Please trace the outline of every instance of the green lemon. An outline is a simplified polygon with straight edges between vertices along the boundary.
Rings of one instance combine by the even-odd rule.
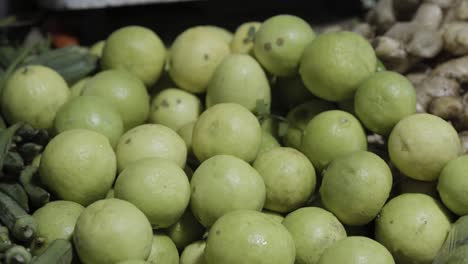
[[[296,248],[296,264],[316,264],[324,251],[338,241],[346,238],[346,230],[336,217],[331,213],[323,209],[316,207],[303,207],[288,214],[284,219],[283,224],[291,234],[295,242]]]
[[[168,236],[161,233],[156,233],[153,238],[152,246],[150,254],[147,260],[148,264],[157,264],[161,263],[168,264],[179,264],[179,254],[176,247],[174,243]]]
[[[203,161],[213,156],[223,154],[235,156],[248,162],[252,161],[256,158],[261,142],[262,134],[262,130],[258,121],[254,114],[244,107],[240,105],[232,103],[220,103],[204,111],[196,122],[193,129],[192,142],[193,152],[199,161]]]
[[[102,53],[101,64],[104,70],[111,69],[120,69],[128,71],[140,79],[145,85],[149,87],[156,83],[162,72],[165,63],[166,51],[165,47],[158,35],[151,30],[147,28],[139,26],[126,26],[114,31],[107,39]]]
[[[115,147],[124,130],[122,118],[116,107],[109,100],[102,97],[92,96],[80,96],[71,99],[58,110],[54,123],[54,127],[57,132],[60,133],[67,130],[79,128],[87,129],[95,131],[107,137],[112,146]]]
[[[190,203],[191,209],[194,215],[201,224],[206,227],[210,227],[218,218],[227,213],[239,209],[248,209],[260,211],[263,207],[265,200],[265,185],[263,180],[259,173],[248,163],[238,158],[228,155],[217,155],[203,162],[195,171],[190,183],[191,187],[191,199]]]
[[[248,263],[265,264],[293,264],[295,259],[296,252],[294,242],[292,237],[285,227],[279,223],[272,220],[260,212],[251,210],[238,210],[226,214],[217,220],[210,230],[208,234],[207,242],[204,254],[205,260],[205,264],[217,264],[221,263],[226,264]]]
[[[123,134],[118,143],[116,149],[118,170],[121,171],[131,163],[140,159],[154,157],[169,159],[176,162],[182,169],[185,165],[187,153],[187,148],[182,138],[173,130],[165,126],[157,124],[145,124],[136,127]]]
[[[269,151],[273,149],[273,148],[280,147],[280,145],[276,139],[275,137],[274,137],[269,133],[263,130],[262,131],[262,137],[261,144],[257,155],[257,159],[262,154]]]
[[[102,40],[98,41],[91,46],[89,50],[90,53],[100,58],[102,57],[102,55],[106,41],[105,40]]]
[[[271,211],[264,209],[262,211],[263,214],[272,220],[278,222],[278,223],[282,223],[284,219],[284,216],[279,213]]]
[[[414,88],[410,81],[398,73],[389,71],[381,71],[372,75],[358,86],[354,99],[354,108],[357,116],[366,127],[373,132],[383,135],[388,135],[396,124],[403,118],[416,112],[416,93]]]
[[[307,125],[302,138],[301,149],[305,155],[309,158],[314,166],[318,171],[322,171],[331,161],[340,156],[355,151],[367,149],[367,139],[364,130],[358,120],[352,115],[346,112],[339,110],[329,110],[321,113],[315,116]]]
[[[230,44],[233,38],[233,33],[228,30],[224,28],[212,25],[201,25],[199,27],[211,32],[212,34],[216,35],[220,38],[224,40],[226,43]]]
[[[215,70],[225,56],[230,53],[229,46],[225,38],[217,34],[203,26],[196,26],[188,29],[181,33],[174,41],[171,47],[171,51],[169,57],[169,73],[177,86],[191,93],[200,93],[204,92]]]
[[[384,205],[390,194],[392,187],[392,173],[385,161],[375,154],[367,151],[356,151],[338,157],[332,161],[324,172],[320,192],[321,200],[326,208],[336,215],[341,222],[348,225],[365,225],[374,219]]]
[[[143,260],[147,259],[151,251],[153,236],[151,226],[145,215],[136,207],[130,203],[119,199],[107,199],[100,200],[88,206],[79,217],[76,224],[73,238],[74,246],[82,263],[93,264],[113,264],[125,260]]]
[[[254,40],[256,33],[261,25],[260,22],[253,21],[251,22],[246,22],[237,27],[232,40],[230,46],[232,53],[250,54],[253,52]]]
[[[202,111],[202,105],[199,98],[185,91],[174,88],[169,88],[162,91],[154,97],[151,103],[151,108],[149,116],[149,120],[150,122],[164,125],[176,131],[186,124],[197,120]]]
[[[78,81],[70,87],[70,94],[71,98],[77,97],[81,95],[84,89],[87,82],[88,81],[92,78],[90,77],[86,77]]]
[[[180,257],[180,264],[204,264],[204,251],[206,247],[206,242],[204,241],[197,241],[185,247]]]
[[[205,231],[204,227],[198,222],[189,209],[187,209],[178,221],[174,224],[166,229],[165,231],[172,240],[178,249],[182,251],[186,246],[195,241],[201,239]]]
[[[243,54],[232,54],[225,57],[215,71],[207,87],[207,96],[209,99],[207,108],[219,103],[236,103],[242,105],[251,111],[256,112],[257,103],[261,102],[269,110],[271,102],[271,93],[269,83],[263,70],[256,60],[250,56]]]
[[[442,246],[451,227],[450,221],[441,206],[436,200],[429,196],[424,194],[414,194],[403,194],[396,197],[389,201],[383,208],[379,216],[376,220],[375,234],[376,240],[385,246],[394,256],[396,263],[402,264],[411,263],[431,263]]]
[[[300,76],[296,75],[292,77],[285,77],[277,78],[276,82],[272,88],[273,99],[273,103],[278,104],[281,108],[286,110],[290,110],[297,106],[310,100],[314,99],[313,95],[304,85]]]
[[[292,148],[282,147],[277,147],[259,156],[255,161],[253,166],[263,178],[266,186],[266,198],[264,208],[277,212],[284,213],[290,212],[304,205],[308,200],[314,191],[316,183],[316,174],[313,166],[304,154]]]
[[[255,35],[254,46],[254,52],[255,56],[264,67],[271,73],[278,76],[291,76],[297,73],[301,57],[305,47],[315,38],[315,34],[309,24],[301,18],[296,16],[283,14],[274,16],[264,21]]]
[[[351,236],[339,241],[327,248],[317,263],[320,264],[335,264],[339,263],[358,264],[395,264],[395,261],[389,251],[383,246],[374,240],[366,237],[358,236]]]
[[[461,143],[456,131],[450,123],[434,115],[422,113],[420,114],[413,114],[399,121],[390,134],[388,142],[388,149],[390,158],[393,164],[405,175],[416,180],[427,181],[432,181],[437,180],[444,166],[451,160],[456,158],[461,151]]]
[[[54,137],[46,146],[41,158],[39,170],[40,179],[43,184],[60,199],[73,201],[85,206],[97,200],[104,198],[106,194],[113,184],[116,174],[116,157],[112,147],[106,137],[99,133],[90,130],[80,129],[71,129],[63,132]]]
[[[468,199],[466,196],[466,191],[468,187],[468,162],[468,155],[463,155],[449,162],[443,169],[440,175],[437,187],[441,199],[444,204],[452,211],[458,215],[462,216],[468,214]]]
[[[286,117],[289,125],[286,134],[283,139],[283,142],[286,146],[298,149],[300,148],[302,140],[303,132],[311,119],[320,113],[326,111],[331,110],[337,108],[331,103],[323,100],[317,99],[312,99],[308,101],[298,105],[291,109],[288,113]]]
[[[78,218],[84,209],[83,205],[74,202],[57,200],[48,203],[44,206],[35,211],[32,215],[37,225],[37,232],[31,246],[31,250],[34,255],[39,255],[46,249],[49,243],[57,239],[65,239],[70,240],[73,234],[76,222]]]
[[[32,65],[19,68],[9,77],[3,89],[0,100],[2,115],[9,124],[13,124],[19,122],[24,122],[29,124],[36,128],[43,128],[47,129],[51,128],[57,111],[70,98],[70,91],[66,82],[58,73],[48,67],[37,65]]]
[[[127,72],[120,70],[107,70],[99,73],[86,82],[82,95],[99,96],[107,98],[116,106],[122,117],[125,130],[132,128],[145,122],[148,116],[150,107],[149,96],[142,82]]]
[[[119,175],[115,183],[114,189],[116,198],[128,201],[138,207],[148,218],[154,229],[161,228],[165,228],[177,222],[187,207],[190,199],[190,184],[187,177],[182,169],[174,162],[166,159],[158,158],[146,158],[134,162],[128,165]]]
[[[344,31],[337,32],[323,33],[313,40],[305,49],[301,60],[299,72],[306,87],[316,96],[331,101],[341,101],[352,98],[357,87],[360,83],[375,72],[377,61],[375,53],[369,42],[357,33]]]

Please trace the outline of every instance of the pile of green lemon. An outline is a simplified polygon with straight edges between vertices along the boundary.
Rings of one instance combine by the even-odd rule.
[[[433,115],[416,112],[416,93],[411,83],[401,74],[380,69],[372,46],[359,34],[344,31],[316,34],[307,22],[293,15],[278,15],[261,22],[249,22],[242,25],[233,33],[218,27],[202,25],[184,30],[167,49],[153,30],[138,26],[128,26],[117,30],[91,50],[100,56],[101,71],[70,86],[53,70],[39,65],[18,69],[7,82],[0,99],[1,114],[9,124],[21,121],[49,130],[54,136],[43,152],[39,165],[41,183],[54,195],[56,200],[37,210],[33,216],[38,223],[38,235],[50,242],[57,238],[71,239],[78,256],[76,260],[84,264],[150,263],[173,264],[263,264],[348,264],[431,263],[441,247],[454,220],[468,213],[468,156],[461,156],[461,145],[456,130],[446,121]],[[376,133],[384,139],[383,154],[371,152],[367,136]]]

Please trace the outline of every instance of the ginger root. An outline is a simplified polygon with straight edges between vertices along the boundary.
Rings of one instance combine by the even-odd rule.
[[[406,78],[415,86],[419,85],[425,78],[427,78],[428,73],[424,72],[417,72],[413,73],[410,73],[406,75]]]
[[[447,96],[459,97],[461,88],[459,84],[455,81],[444,77],[438,76],[429,76],[415,85],[417,100],[417,112],[427,112],[430,104],[435,98],[442,97],[449,97]]]
[[[443,41],[442,34],[438,31],[443,19],[443,11],[438,5],[430,3],[423,3],[418,8],[410,22],[399,22],[394,24],[386,31],[384,35],[376,38],[374,42],[374,46],[377,55],[385,65],[389,64],[389,68],[398,72],[403,73],[407,71],[413,66],[424,59],[432,58],[439,54],[443,47]]]
[[[468,56],[463,56],[465,57],[462,57],[450,60],[437,66],[432,73],[432,74],[436,76],[440,76],[458,81],[460,83],[467,83],[468,81]]]
[[[439,97],[433,99],[429,105],[428,110],[429,113],[436,115],[446,120],[450,120],[455,122],[459,121],[460,118],[463,113],[464,106],[460,97],[458,96],[445,96]]]
[[[453,5],[454,5],[455,0],[427,0],[423,1],[426,3],[430,3],[438,5],[441,8],[445,9],[451,7]]]
[[[375,25],[378,32],[384,32],[389,29],[392,25],[396,23],[396,19],[394,10],[393,5],[393,0],[379,0],[376,5],[368,14],[366,19],[368,23]]]
[[[377,56],[387,68],[388,68],[401,73],[405,72],[413,65],[412,60],[406,51],[402,42],[388,37],[383,36],[381,37],[377,37],[374,41],[374,48]]]
[[[444,49],[454,55],[463,55],[468,54],[468,22],[451,22],[453,23],[448,23],[444,25],[442,29],[443,35]]]
[[[429,3],[425,3],[420,5],[415,14],[411,22],[427,27],[429,29],[433,29],[433,30],[437,29],[441,25],[443,18],[443,12],[440,6],[436,4]]]
[[[395,15],[398,20],[403,21],[410,20],[414,13],[417,9],[421,2],[421,0],[393,0],[393,7]]]

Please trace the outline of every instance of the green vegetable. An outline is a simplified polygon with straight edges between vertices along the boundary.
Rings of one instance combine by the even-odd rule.
[[[28,163],[34,159],[43,149],[43,146],[39,145],[35,143],[29,142],[30,143],[26,143],[18,147],[18,151],[27,164]]]
[[[9,196],[14,200],[27,212],[29,212],[28,197],[25,191],[21,185],[17,183],[0,183],[0,191],[1,191]]]
[[[72,83],[81,79],[95,70],[97,66],[98,57],[92,54],[85,48],[73,45],[61,48],[47,51],[37,56],[29,58],[23,63],[23,66],[37,64],[49,67],[58,72],[68,83]]]
[[[31,126],[31,125],[26,123],[17,129],[17,130],[15,134],[17,143],[18,142],[23,142],[27,141],[28,142],[32,140],[38,133],[39,131]]]
[[[48,134],[47,130],[43,129],[39,129],[34,137],[31,141],[39,145],[44,146],[49,142],[50,138],[49,134]]]
[[[5,252],[5,260],[6,264],[27,264],[31,262],[31,254],[24,247],[19,245],[15,245],[9,249]]]
[[[59,264],[70,264],[72,260],[73,254],[72,247],[71,243],[67,240],[63,239],[57,239],[50,243],[46,250],[40,255],[32,260],[31,264],[52,264],[50,263]]]
[[[28,241],[33,238],[36,232],[37,226],[33,217],[26,212],[17,202],[3,192],[0,192],[0,221],[6,225],[14,238],[20,241]]]
[[[35,177],[38,167],[30,165],[24,168],[21,173],[19,178],[20,182],[23,186],[29,198],[32,207],[37,208],[41,207],[50,201],[50,194],[45,190],[41,187],[36,184],[34,180],[34,175]]]
[[[9,231],[8,228],[2,225],[0,225],[0,253],[2,253],[4,252],[12,246],[12,242],[9,235]]]
[[[18,123],[12,126],[11,126],[5,130],[0,131],[0,168],[3,168],[5,158],[9,152],[11,144],[17,130],[21,127],[22,123]],[[3,173],[0,169],[0,179],[2,175],[3,177]]]
[[[3,172],[11,176],[14,176],[19,174],[24,167],[24,161],[20,154],[19,153],[10,151],[6,155],[3,161]]]

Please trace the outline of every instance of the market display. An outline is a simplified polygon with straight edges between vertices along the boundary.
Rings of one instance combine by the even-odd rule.
[[[183,31],[170,43],[163,43],[156,30],[134,24],[119,28],[89,47],[69,43],[59,48],[46,37],[29,38],[20,45],[0,45],[0,263],[13,264],[72,263],[95,264],[337,264],[468,264],[468,195],[468,95],[464,90],[468,80],[468,0],[379,0],[369,11],[366,17],[325,25],[312,25],[302,18],[289,14],[279,14],[262,21],[246,21],[233,32],[214,25],[197,25]]]

